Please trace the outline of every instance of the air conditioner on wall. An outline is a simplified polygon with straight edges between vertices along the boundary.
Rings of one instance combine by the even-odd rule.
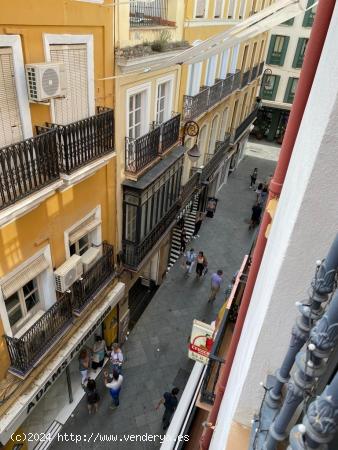
[[[81,256],[74,254],[68,259],[54,272],[55,278],[56,290],[60,292],[65,292],[76,280],[80,278],[83,272],[83,268],[81,258]]]
[[[92,247],[87,250],[81,257],[82,265],[83,263],[83,268],[84,272],[87,272],[97,261],[102,255],[102,248],[101,246],[99,247]]]
[[[25,68],[26,72],[26,78],[29,100],[32,102],[47,102],[50,98],[66,97],[66,78],[65,67],[63,63],[37,63],[35,64],[26,64]]]

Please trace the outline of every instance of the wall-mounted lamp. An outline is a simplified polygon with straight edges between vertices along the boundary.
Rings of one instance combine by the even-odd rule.
[[[193,162],[197,161],[200,158],[201,154],[199,148],[197,144],[197,140],[199,133],[199,127],[197,123],[193,121],[189,121],[187,122],[186,122],[183,129],[182,144],[183,145],[184,145],[186,136],[192,137],[196,137],[196,141],[192,148],[187,151],[187,154],[190,160]]]

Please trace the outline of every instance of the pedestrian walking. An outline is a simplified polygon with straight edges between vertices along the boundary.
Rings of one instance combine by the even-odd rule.
[[[84,387],[86,394],[87,405],[89,414],[91,414],[97,412],[100,398],[96,388],[96,384],[95,380],[89,379],[88,380],[87,386]]]
[[[199,237],[199,234],[198,234],[202,224],[204,217],[204,213],[202,212],[197,212],[196,218],[195,219],[195,223],[194,230],[192,238],[195,239]]]
[[[268,188],[265,186],[264,186],[262,191],[259,196],[258,201],[258,202],[262,207],[266,201],[266,200],[268,196]]]
[[[264,183],[259,183],[257,188],[255,192],[256,194],[256,201],[259,201],[259,198],[263,190],[264,185],[262,184]]]
[[[197,264],[196,265],[196,277],[199,278],[202,276],[205,268],[208,264],[207,259],[204,254],[203,251],[200,251],[196,259]]]
[[[112,398],[112,406],[109,408],[113,409],[117,408],[119,405],[119,397],[123,381],[123,377],[117,370],[113,370],[111,380],[109,380],[109,376],[108,371],[104,371],[104,382],[105,386],[109,389],[110,394]]]
[[[251,222],[250,223],[249,230],[250,230],[257,226],[259,223],[261,215],[262,209],[261,205],[257,202],[252,208]]]
[[[113,343],[112,348],[111,355],[110,353],[110,358],[112,365],[112,369],[117,371],[117,372],[121,374],[123,361],[124,359],[122,351],[118,343]]]
[[[102,368],[104,361],[104,359],[107,353],[107,349],[105,341],[101,336],[97,335],[95,337],[95,342],[93,346],[92,353],[92,368],[95,372],[98,368]]]
[[[223,271],[221,270],[217,270],[217,272],[212,274],[211,279],[211,290],[208,302],[214,301],[220,289],[222,283]]]
[[[251,189],[255,186],[258,174],[258,169],[256,168],[254,168],[254,170],[250,177],[251,179],[250,185],[250,189]]]
[[[79,369],[81,376],[81,384],[82,386],[86,386],[89,377],[90,359],[90,354],[88,350],[89,349],[83,348],[85,349],[82,349],[79,355]]]
[[[186,246],[187,240],[186,232],[184,228],[182,228],[180,238],[180,250],[183,254],[186,250]]]
[[[192,248],[187,252],[185,254],[185,275],[188,277],[192,271],[196,258],[196,253],[195,253],[193,248]]]
[[[173,388],[171,392],[164,392],[163,397],[159,402],[156,408],[157,411],[161,404],[163,404],[165,409],[162,420],[163,426],[163,430],[166,430],[169,426],[172,417],[177,407],[178,403],[177,394],[178,396],[179,390],[177,387]]]

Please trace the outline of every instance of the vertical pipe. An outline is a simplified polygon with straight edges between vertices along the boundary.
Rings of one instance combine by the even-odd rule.
[[[66,374],[67,383],[69,399],[69,403],[72,403],[73,401],[73,397],[72,388],[70,372],[69,367],[68,365],[65,370]]]
[[[273,178],[270,183],[269,190],[269,195],[267,205],[272,198],[279,198],[283,185],[294,146],[317,68],[335,4],[335,0],[320,0],[305,55],[304,61],[295,96],[276,169]],[[253,255],[252,262],[234,331],[228,351],[226,361],[220,375],[215,401],[209,416],[208,421],[215,425],[218,413],[236,352],[254,287],[266,245],[266,239],[265,235],[267,227],[270,222],[270,215],[265,211],[263,217]],[[205,450],[209,448],[213,430],[209,427],[203,434],[200,443],[201,449]]]

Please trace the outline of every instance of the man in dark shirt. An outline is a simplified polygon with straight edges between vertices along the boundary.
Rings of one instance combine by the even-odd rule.
[[[163,395],[163,397],[159,402],[156,408],[157,410],[161,404],[164,404],[165,409],[162,420],[163,424],[163,430],[166,430],[169,426],[172,416],[174,413],[178,404],[177,394],[179,393],[179,389],[176,387],[172,389],[171,393],[166,391]]]
[[[251,221],[249,228],[250,229],[251,229],[258,225],[260,220],[261,212],[262,214],[262,209],[261,205],[257,202],[252,208],[252,212]]]

